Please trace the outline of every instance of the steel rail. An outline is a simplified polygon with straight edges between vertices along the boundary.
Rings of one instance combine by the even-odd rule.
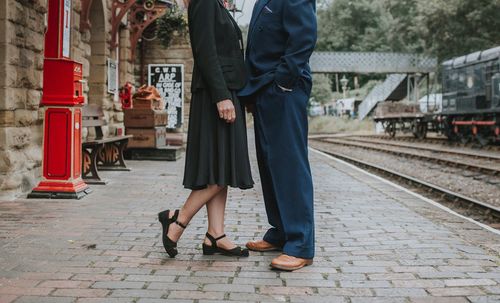
[[[351,146],[371,150],[378,151],[399,156],[404,156],[418,159],[428,161],[434,163],[441,164],[445,164],[454,167],[471,170],[478,171],[482,173],[487,173],[494,176],[500,175],[500,167],[492,166],[479,165],[471,163],[463,162],[440,158],[433,156],[428,156],[420,154],[417,152],[409,152],[380,147],[370,146],[370,145],[352,142],[346,142],[346,140],[328,138],[330,139],[319,139],[319,141],[332,144],[336,144],[346,146]]]
[[[461,203],[473,206],[473,207],[481,209],[484,215],[490,215],[493,217],[500,219],[500,208],[484,202],[468,197],[444,188],[413,177],[390,169],[384,168],[378,165],[374,164],[345,155],[326,149],[314,145],[313,148],[317,149],[329,155],[363,168],[372,170],[403,180],[408,183],[415,185],[418,187],[423,187],[438,194],[450,202],[455,203]]]
[[[397,147],[405,148],[409,148],[421,150],[425,151],[442,153],[447,154],[470,157],[472,158],[479,159],[498,161],[500,161],[500,156],[493,155],[479,154],[472,152],[463,151],[447,149],[443,149],[436,147],[429,147],[412,145],[403,143],[393,142],[381,142],[388,140],[370,139],[364,139],[349,137],[338,137],[336,138],[327,138],[330,139],[336,139],[345,140],[364,143],[373,144],[378,144]]]

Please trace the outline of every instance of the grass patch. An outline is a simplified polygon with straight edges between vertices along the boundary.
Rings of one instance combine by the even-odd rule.
[[[375,129],[375,125],[373,121],[369,120],[347,119],[347,118],[328,116],[317,116],[319,117],[314,117],[309,120],[309,131],[311,134],[336,133],[372,133]]]

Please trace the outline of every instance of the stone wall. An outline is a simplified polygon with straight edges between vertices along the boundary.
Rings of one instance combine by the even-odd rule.
[[[26,1],[4,0],[0,2],[0,73],[3,77],[0,77],[0,197],[7,198],[12,198],[20,192],[29,191],[35,185],[40,174],[42,155],[42,134],[43,110],[38,107],[41,98],[43,66],[44,16],[46,5],[46,1]]]
[[[107,59],[110,58],[114,60],[118,59],[120,64],[119,71],[119,85],[123,84],[132,77],[133,69],[130,68],[130,54],[126,51],[130,49],[130,43],[127,34],[125,39],[120,39],[120,43],[119,50],[124,49],[122,53],[127,52],[126,56],[122,56],[118,57],[116,50],[111,51],[109,47],[111,38],[111,1],[101,0],[93,0],[89,18],[92,29],[80,32],[81,1],[73,1],[74,15],[72,38],[72,57],[83,64],[84,77],[87,82],[85,89],[86,99],[87,103],[101,105],[104,111],[106,120],[108,125],[103,127],[103,131],[105,135],[112,134],[116,134],[118,128],[123,128],[123,115],[120,102],[115,95],[108,93],[107,88]],[[117,34],[121,37],[129,30],[123,30]],[[89,132],[84,131],[84,136]],[[93,135],[91,131],[89,135]]]
[[[29,192],[40,181],[43,151],[42,146],[44,109],[39,107],[42,93],[43,75],[43,53],[47,0],[1,0],[0,5],[0,76],[0,129],[0,200],[11,199]],[[92,30],[80,32],[81,0],[74,0],[72,20],[72,58],[82,63],[84,68],[84,78],[89,82],[85,87],[85,96],[90,103],[99,104],[103,107],[108,125],[105,129],[106,133],[115,133],[118,128],[123,128],[123,114],[119,100],[107,92],[107,75],[106,58],[119,59],[120,87],[127,81],[133,81],[134,63],[130,58],[129,31],[123,28],[119,33],[119,58],[115,51],[109,51],[110,32],[111,0],[93,0],[90,20],[93,24]]]

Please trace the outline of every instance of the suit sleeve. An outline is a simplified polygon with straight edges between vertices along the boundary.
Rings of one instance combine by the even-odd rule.
[[[213,102],[216,103],[228,99],[232,97],[227,87],[218,58],[216,46],[215,33],[215,17],[219,5],[216,0],[192,0],[190,4],[191,14],[191,20],[193,24],[191,24],[192,46],[194,56],[204,82],[208,85]]]
[[[285,54],[281,59],[281,64],[276,68],[275,80],[278,85],[287,88],[293,88],[302,75],[302,71],[306,68],[307,64],[316,44],[317,36],[317,26],[315,4],[315,0],[286,0],[284,6],[284,18],[283,23],[285,31],[289,34]]]

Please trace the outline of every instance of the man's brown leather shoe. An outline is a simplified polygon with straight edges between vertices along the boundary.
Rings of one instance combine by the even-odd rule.
[[[272,260],[271,265],[273,268],[286,271],[292,271],[297,270],[304,267],[304,266],[308,266],[312,264],[313,263],[313,259],[304,259],[291,256],[284,254],[281,255]]]
[[[273,245],[263,240],[258,240],[256,241],[251,241],[246,244],[246,246],[249,250],[261,252],[274,251],[281,251],[281,248]]]

